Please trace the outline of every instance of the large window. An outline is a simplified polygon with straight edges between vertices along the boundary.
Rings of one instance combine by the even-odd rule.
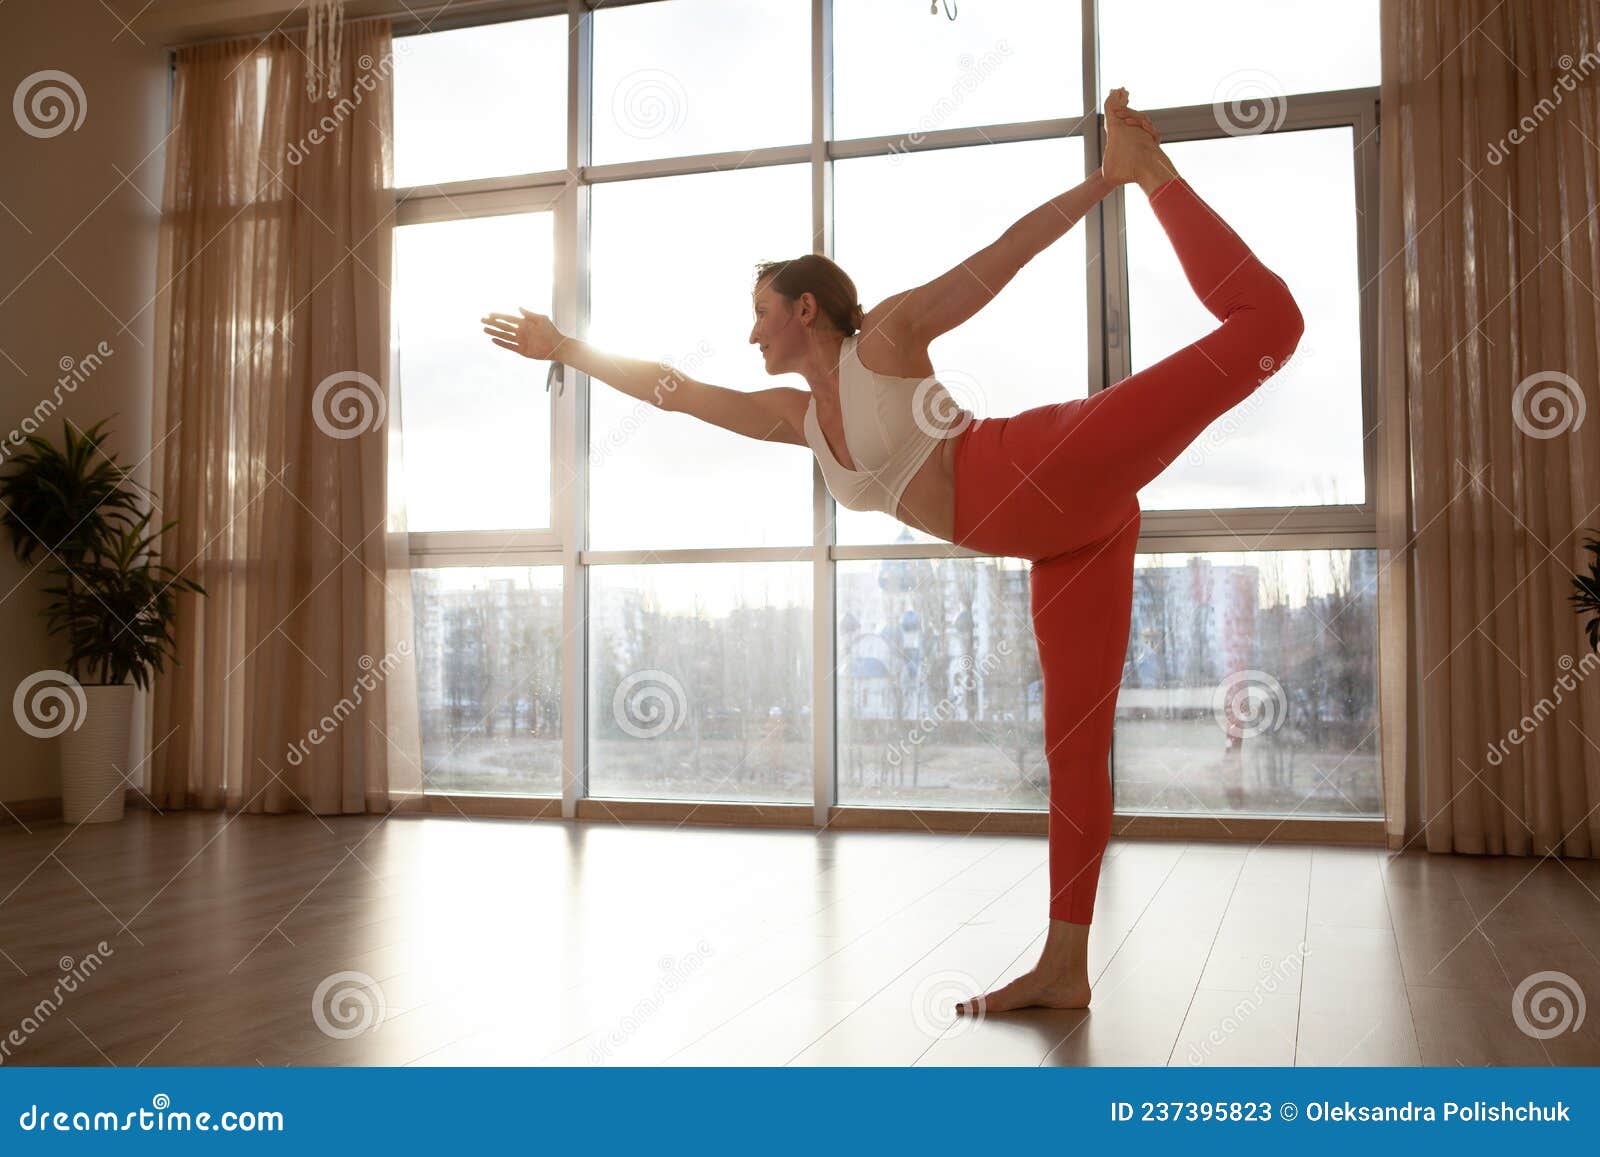
[[[847,806],[902,805],[963,808],[1045,809],[1049,784],[1042,737],[1042,701],[1037,651],[1029,626],[1028,566],[1019,560],[902,558],[838,563],[837,679],[839,802]]]
[[[758,349],[750,343],[752,273],[757,260],[795,257],[808,251],[809,170],[806,166],[786,165],[606,184],[594,189],[591,227],[593,283],[589,340],[603,349],[673,365],[697,379],[747,391],[786,383],[766,379]],[[757,442],[682,414],[672,414],[597,382],[590,392],[590,544],[597,549],[803,545],[811,541],[810,453],[797,446]]]
[[[821,821],[831,806],[1043,810],[1049,794],[1026,562],[970,555],[881,515],[847,512],[829,498],[808,447],[750,440],[565,371],[563,391],[545,392],[548,367],[494,348],[478,329],[483,312],[526,306],[601,350],[671,366],[733,390],[807,386],[802,377],[768,378],[749,340],[752,269],[760,262],[822,250],[851,273],[866,307],[945,272],[1100,163],[1099,103],[1118,84],[1155,119],[1180,170],[1297,295],[1308,329],[1294,360],[1145,488],[1130,633],[1110,771],[1122,812],[1341,817],[1377,815],[1376,542],[1372,277],[1378,63],[1377,2],[1121,0],[888,3],[883,0],[652,0],[615,6],[532,6],[533,18],[401,35],[396,54],[397,237],[394,317],[404,414],[403,481],[412,540],[428,784],[439,790],[596,799],[811,805]],[[1213,328],[1141,192],[1130,185],[1101,204],[930,352],[939,380],[978,417],[999,417],[1108,388]]]
[[[812,789],[810,568],[805,563],[597,566],[590,569],[589,671],[590,788],[594,796],[808,803]]]
[[[959,19],[916,19],[911,5],[871,0],[834,0],[834,135],[845,139],[887,134],[903,138],[899,145],[936,130],[1075,116],[1082,113],[1081,14],[1071,3],[1041,3],[1037,0],[985,0],[956,9]]]
[[[1381,783],[1377,764],[1376,553],[1366,549],[1139,556],[1136,563],[1133,618],[1117,712],[1114,753],[1115,804],[1120,811],[1355,816],[1381,814]]]
[[[1225,0],[1219,4],[1189,0],[1116,0],[1098,4],[1102,89],[1125,85],[1136,107],[1212,105],[1231,133],[1264,131],[1281,122],[1288,110],[1286,96],[1293,94],[1370,87],[1379,84],[1379,0]]]
[[[406,225],[397,229],[392,321],[400,348],[399,364],[403,412],[405,498],[410,531],[547,528],[551,514],[551,413],[542,372],[485,341],[477,320],[490,310],[550,312],[553,259],[551,214],[525,213]]]
[[[595,13],[593,132],[595,163],[608,163],[801,143],[810,136],[810,6],[805,3],[738,0],[673,0],[609,9],[599,5]]]
[[[1306,319],[1306,331],[1289,363],[1242,403],[1216,420],[1178,460],[1139,493],[1144,510],[1363,503],[1366,499],[1361,381],[1360,280],[1357,266],[1356,201],[1351,129],[1343,127],[1174,143],[1166,150],[1181,173],[1270,269],[1287,281]],[[1219,324],[1194,293],[1145,197],[1127,198],[1132,365],[1138,371],[1200,337]]]
[[[565,106],[567,81],[567,21],[560,18],[543,18],[402,37],[395,39],[394,80],[394,167],[396,184],[402,187],[564,168],[566,160]],[[516,110],[514,132],[507,132],[508,110]]]
[[[835,259],[850,273],[867,308],[888,296],[931,280],[997,239],[1016,219],[1083,180],[1082,141],[1071,137],[846,160],[835,163]],[[1085,235],[1077,228],[1032,261],[977,316],[933,342],[929,351],[939,379],[956,401],[979,418],[1012,414],[1030,407],[1088,394],[1085,316]],[[888,514],[838,509],[839,543],[936,542]]]
[[[429,790],[467,793],[560,795],[562,778],[560,670],[562,599],[560,567],[546,565],[529,567],[460,567],[413,569],[414,614],[425,785]]]

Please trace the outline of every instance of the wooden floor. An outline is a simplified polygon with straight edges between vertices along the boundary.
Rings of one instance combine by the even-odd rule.
[[[432,817],[265,817],[131,811],[121,824],[0,829],[0,1057],[7,1064],[384,1064],[1137,1065],[1600,1064],[1600,1010],[1589,1010],[1580,1029],[1541,1039],[1518,1027],[1513,990],[1533,973],[1560,973],[1573,998],[1600,999],[1600,862],[1385,854],[1380,850],[1115,840],[1106,855],[1091,946],[1092,1011],[1015,1013],[956,1020],[952,1001],[1031,966],[1041,943],[1047,889],[1042,838],[619,825]],[[74,992],[57,987],[103,940],[108,950]],[[319,984],[331,993],[313,1014]]]

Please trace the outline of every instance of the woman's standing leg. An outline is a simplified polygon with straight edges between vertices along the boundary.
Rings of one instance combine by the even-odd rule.
[[[1113,809],[1110,764],[1114,719],[1131,625],[1134,562],[1140,527],[1140,508],[1131,501],[1116,530],[1104,539],[1071,553],[1036,562],[1030,572],[1031,609],[1043,682],[1043,738],[1050,771],[1048,855],[1050,886],[1049,919],[1083,926],[1083,943],[1094,911],[1101,860],[1110,835]],[[1073,959],[1073,971],[1086,970],[1087,960]],[[1075,948],[1078,936],[1067,942]]]

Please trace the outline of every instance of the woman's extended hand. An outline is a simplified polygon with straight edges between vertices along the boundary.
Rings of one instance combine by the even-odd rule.
[[[560,346],[568,340],[554,325],[550,318],[519,307],[521,315],[496,312],[483,317],[484,331],[498,345],[535,360],[553,360]]]

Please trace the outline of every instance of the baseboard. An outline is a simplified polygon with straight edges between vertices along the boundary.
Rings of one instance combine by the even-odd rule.
[[[32,822],[43,823],[61,820],[63,810],[61,796],[50,796],[0,803],[0,829],[15,827]],[[374,814],[385,811],[389,814],[429,814],[433,809],[429,805],[430,796],[420,793],[397,797],[387,809],[379,805],[364,813],[342,813],[347,814]],[[159,810],[142,790],[130,788],[126,794],[124,809],[154,813]],[[198,796],[190,792],[186,804],[187,810],[216,810],[203,808]],[[288,812],[271,814],[313,814],[299,809]],[[559,815],[559,800],[556,808]]]
[[[30,821],[43,822],[59,819],[62,813],[62,803],[60,797],[40,797],[0,803],[0,829],[8,827],[17,827]]]
[[[1113,818],[1113,835],[1124,838],[1339,844],[1385,846],[1383,820],[1297,817],[1119,814]],[[591,822],[814,828],[811,805],[587,798],[577,801],[577,820]],[[927,808],[833,807],[826,827],[839,830],[919,831],[957,833],[1047,835],[1048,818],[1045,812]],[[512,797],[469,794],[428,794],[431,814],[536,819],[562,819],[561,800],[551,797]]]

